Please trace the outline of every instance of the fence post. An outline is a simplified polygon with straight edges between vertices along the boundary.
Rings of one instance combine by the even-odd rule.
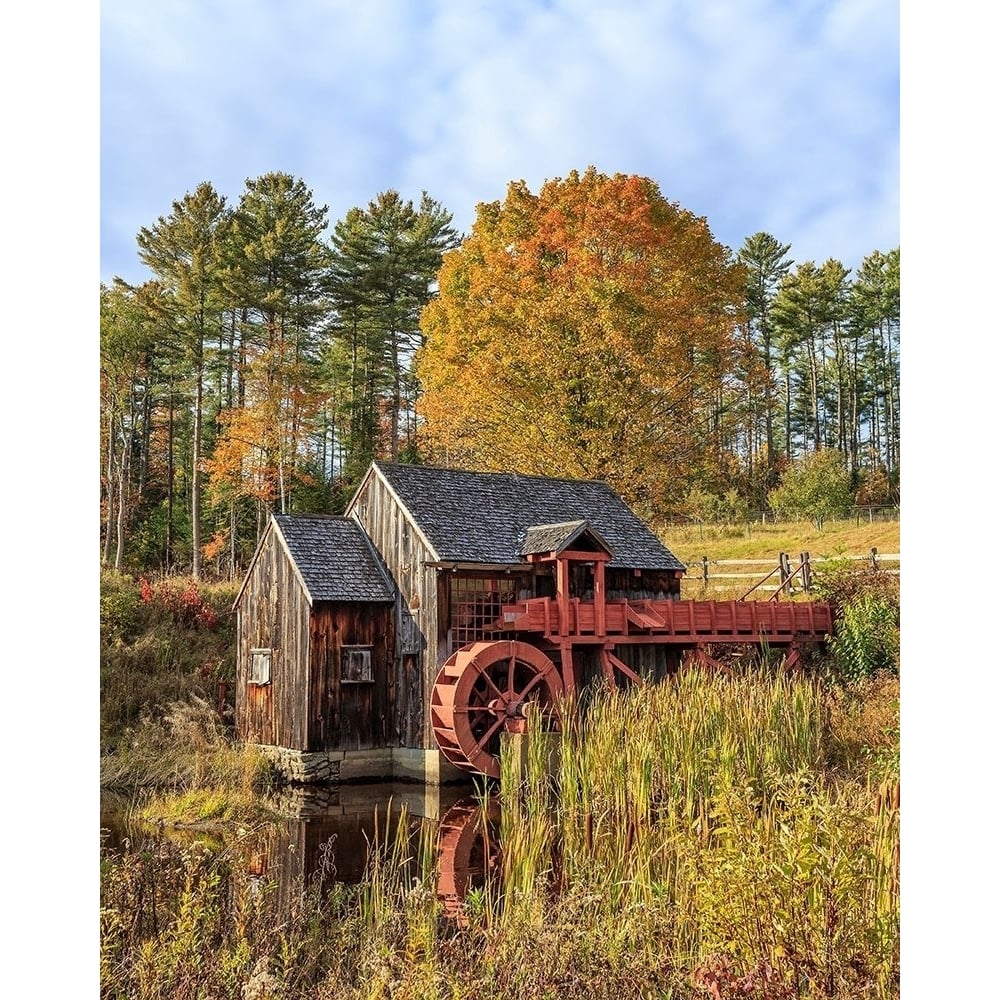
[[[784,586],[790,578],[791,574],[788,555],[782,551],[779,555],[779,567],[780,571],[781,585]]]
[[[704,586],[707,587],[708,585],[708,557],[703,555],[702,560],[702,578]]]
[[[878,570],[878,559],[877,550],[874,546],[871,549],[871,561],[873,569]]]
[[[808,552],[800,553],[803,586],[805,592],[810,593],[812,583],[811,568]]]

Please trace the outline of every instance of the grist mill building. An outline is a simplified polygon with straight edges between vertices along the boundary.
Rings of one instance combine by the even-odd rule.
[[[679,599],[684,567],[606,483],[374,463],[342,517],[272,515],[236,601],[238,620],[237,726],[242,739],[267,747],[292,780],[304,782],[396,777],[438,783],[470,773],[498,777],[502,735],[524,732],[531,715],[555,729],[564,695],[598,681],[620,686],[663,679],[689,655],[710,664],[714,646],[738,644],[781,651],[791,666],[806,643],[822,643],[833,630],[832,608],[826,603],[770,599],[717,601]]]

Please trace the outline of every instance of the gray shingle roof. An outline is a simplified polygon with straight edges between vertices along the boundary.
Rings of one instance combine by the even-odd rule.
[[[386,602],[394,600],[394,590],[359,525],[349,518],[318,515],[273,515],[274,521],[305,583],[312,601]]]
[[[606,542],[586,520],[576,520],[554,524],[529,526],[525,533],[525,540],[520,550],[523,555],[563,551],[581,535],[588,533],[604,548],[610,550]]]
[[[480,473],[377,462],[377,466],[443,561],[509,564],[524,562],[522,553],[529,527],[583,520],[588,521],[612,549],[611,568],[627,568],[681,570],[685,568],[607,484],[595,481],[558,479],[509,473]]]

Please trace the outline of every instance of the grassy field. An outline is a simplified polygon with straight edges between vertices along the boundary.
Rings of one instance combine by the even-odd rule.
[[[873,546],[879,553],[898,554],[900,550],[900,525],[898,521],[872,523],[852,520],[827,522],[821,532],[809,521],[768,524],[756,523],[736,526],[710,525],[665,528],[658,533],[669,549],[685,563],[697,563],[706,555],[710,560],[774,558],[783,551],[795,556],[806,550],[813,557],[831,558],[868,554]]]
[[[898,555],[900,551],[900,526],[898,521],[871,522],[851,520],[827,522],[820,531],[809,521],[768,524],[674,526],[661,529],[659,536],[678,559],[690,567],[682,585],[682,596],[691,599],[711,598],[728,600],[741,597],[777,565],[780,552],[787,553],[793,569],[798,565],[800,553],[809,553],[814,576],[820,577],[825,570],[845,565],[847,556],[867,556],[874,547],[881,556]],[[717,565],[721,560],[766,560],[769,565],[738,567]],[[708,558],[710,585],[706,590],[701,581],[702,558]],[[725,580],[719,576],[723,573],[748,574],[743,580]],[[768,593],[760,591],[754,599],[767,599]],[[884,566],[897,569],[897,563],[887,561]]]

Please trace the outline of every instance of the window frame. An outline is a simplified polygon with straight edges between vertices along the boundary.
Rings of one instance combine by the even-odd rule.
[[[250,658],[248,676],[248,684],[257,687],[269,686],[272,681],[272,667],[273,649],[269,647],[254,647],[249,650]],[[263,663],[266,667],[265,671],[259,671],[257,667],[259,663]],[[260,677],[263,672],[264,676]]]
[[[374,646],[370,644],[342,644],[340,648],[340,665],[339,678],[341,684],[375,684],[374,669]],[[358,653],[367,654],[366,659],[362,661],[362,666],[360,672],[362,676],[358,677],[346,676],[349,672],[347,668],[353,655]]]

